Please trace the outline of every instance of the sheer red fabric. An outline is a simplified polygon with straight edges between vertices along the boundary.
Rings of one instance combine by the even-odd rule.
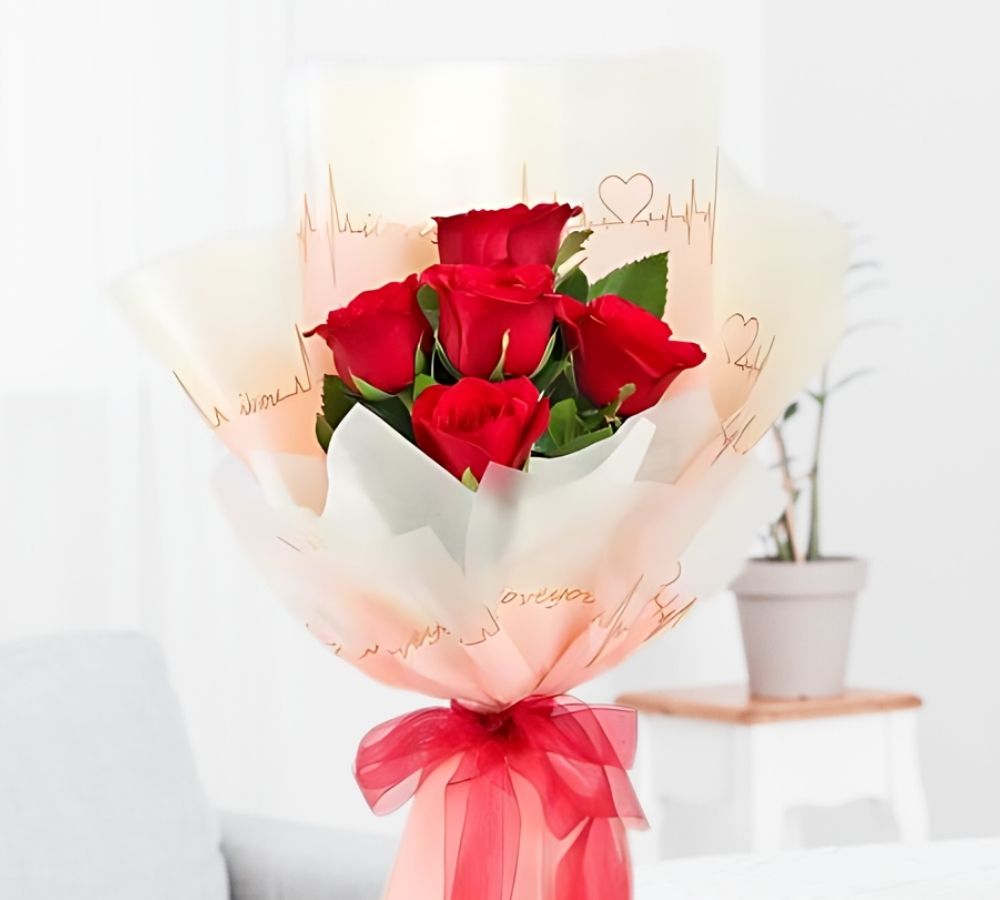
[[[625,770],[632,765],[636,741],[636,712],[623,707],[596,707],[565,697],[530,697],[501,712],[480,713],[453,701],[451,706],[424,709],[384,723],[364,737],[358,751],[354,775],[370,807],[378,814],[389,813],[407,801],[437,768],[457,758],[457,765],[445,788],[446,897],[441,900],[509,900],[513,896],[521,834],[521,816],[513,778],[523,778],[540,797],[548,830],[567,845],[556,871],[553,900],[628,900],[631,893],[630,865],[624,826],[645,827],[645,820]]]

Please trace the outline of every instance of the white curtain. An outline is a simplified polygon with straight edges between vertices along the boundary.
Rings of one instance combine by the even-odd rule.
[[[282,119],[284,78],[288,66],[315,56],[516,55],[561,52],[633,52],[707,35],[737,71],[735,125],[745,135],[757,114],[757,4],[736,4],[722,29],[699,4],[620,3],[610,30],[606,4],[507,3],[486,35],[464,2],[395,5],[266,0],[0,0],[0,640],[72,628],[139,628],[163,645],[186,713],[202,774],[214,800],[222,805],[367,828],[383,827],[366,812],[349,774],[354,747],[366,728],[423,702],[370,684],[310,640],[267,593],[232,538],[208,490],[210,473],[221,452],[168,374],[148,360],[108,304],[105,287],[119,274],[181,245],[279,222],[287,211]],[[706,621],[701,640],[695,623],[685,627],[685,640],[668,639],[678,673],[705,671],[700,645],[720,646],[719,630]],[[714,674],[735,677],[741,665],[730,610],[722,608],[724,660]],[[754,165],[756,140],[743,138],[744,158]]]
[[[7,3],[0,32],[0,254],[0,638],[76,628],[135,627],[153,635],[165,649],[183,703],[204,778],[218,804],[331,821],[370,822],[350,781],[351,744],[369,726],[408,702],[384,692],[381,696],[316,646],[264,591],[216,508],[207,484],[220,450],[170,378],[147,359],[108,303],[105,286],[122,272],[178,246],[239,230],[271,226],[285,215],[282,102],[291,9],[275,2],[149,2],[145,0],[103,0],[91,3]],[[371,692],[370,712],[357,703],[338,705],[338,695]]]

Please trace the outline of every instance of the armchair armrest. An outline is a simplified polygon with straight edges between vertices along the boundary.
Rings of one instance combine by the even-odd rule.
[[[231,900],[378,900],[390,869],[395,847],[394,839],[231,813],[222,813],[220,817],[222,837],[221,844],[229,875]]]

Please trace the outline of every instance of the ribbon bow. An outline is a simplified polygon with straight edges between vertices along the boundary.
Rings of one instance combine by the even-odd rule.
[[[367,734],[359,746],[354,775],[371,809],[381,816],[404,804],[440,765],[460,757],[445,789],[446,858],[455,862],[447,868],[446,900],[511,900],[520,844],[521,816],[512,774],[524,779],[539,795],[549,831],[567,844],[556,870],[554,900],[630,900],[631,882],[625,824],[643,828],[646,822],[625,770],[631,766],[636,745],[636,714],[624,707],[595,707],[564,697],[529,697],[500,712],[476,712],[452,700],[451,706],[422,709],[382,724]]]

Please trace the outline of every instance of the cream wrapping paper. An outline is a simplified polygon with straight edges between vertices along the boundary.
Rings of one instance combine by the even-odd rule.
[[[484,709],[502,709],[529,695],[562,693],[617,664],[648,640],[679,622],[695,600],[724,588],[779,499],[749,451],[830,352],[841,331],[840,284],[847,256],[844,232],[824,216],[790,207],[747,188],[718,156],[715,79],[700,60],[684,54],[653,59],[556,65],[445,64],[427,67],[351,66],[301,73],[290,106],[293,182],[299,186],[291,226],[280,237],[235,240],[164,261],[124,280],[116,290],[129,316],[236,458],[219,474],[219,494],[248,550],[293,611],[332,652],[385,684]],[[491,466],[474,494],[377,417],[356,406],[336,429],[325,460],[313,434],[322,374],[333,370],[325,345],[302,334],[360,291],[419,270],[437,260],[430,216],[554,197],[585,208],[578,226],[593,228],[582,267],[592,277],[653,252],[669,251],[669,291],[665,317],[679,338],[699,341],[709,354],[705,364],[681,376],[657,406],[629,420],[612,438],[560,459],[532,459],[526,472]],[[432,878],[414,887],[411,867],[437,847],[430,782],[419,795],[389,899],[440,898],[445,888]],[[525,882],[518,897],[543,896]]]

